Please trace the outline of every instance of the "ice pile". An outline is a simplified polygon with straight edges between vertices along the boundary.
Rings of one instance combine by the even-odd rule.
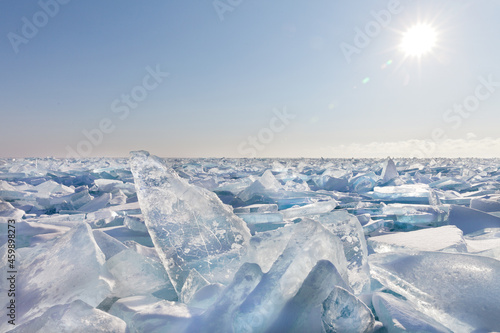
[[[500,331],[500,176],[500,161],[469,159],[396,160],[350,159],[322,160],[220,159],[161,159],[143,151],[132,152],[129,159],[96,159],[74,160],[44,159],[0,160],[0,219],[2,270],[0,306],[5,310],[11,302],[8,291],[12,286],[7,274],[8,252],[8,220],[15,220],[16,235],[15,326],[4,320],[0,322],[0,331],[25,332],[479,332]]]

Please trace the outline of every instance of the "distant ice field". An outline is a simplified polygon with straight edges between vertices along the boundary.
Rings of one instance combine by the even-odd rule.
[[[0,305],[1,309],[0,331],[21,332],[500,332],[500,159],[163,159],[142,151],[135,151],[127,158],[56,159],[52,158],[0,159]]]

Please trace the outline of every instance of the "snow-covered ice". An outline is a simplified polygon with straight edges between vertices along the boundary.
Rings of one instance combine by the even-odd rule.
[[[375,236],[368,239],[368,243],[376,253],[394,252],[400,249],[411,249],[423,251],[437,251],[460,252],[467,252],[467,244],[463,237],[463,232],[455,226],[444,226],[440,227],[424,229],[402,233],[395,233]]]

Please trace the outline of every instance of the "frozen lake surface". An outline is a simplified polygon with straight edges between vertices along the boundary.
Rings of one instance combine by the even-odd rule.
[[[0,159],[1,309],[0,331],[23,332],[496,332],[500,331],[500,159],[162,159],[141,151],[131,153],[129,158],[59,159]]]

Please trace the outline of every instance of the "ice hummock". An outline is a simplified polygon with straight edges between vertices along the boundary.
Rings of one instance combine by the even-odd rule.
[[[340,332],[430,331],[479,332],[498,331],[498,283],[490,276],[497,273],[500,256],[499,160],[457,159],[299,159],[158,159],[151,156],[150,176],[137,181],[130,169],[130,159],[0,159],[0,252],[3,262],[7,262],[8,219],[16,219],[16,264],[19,268],[17,302],[19,330],[33,332],[76,330],[131,332],[235,332],[240,319],[260,320],[251,331],[283,331]],[[185,207],[194,206],[194,211],[175,206],[175,212],[189,227],[197,223],[190,216],[208,215],[196,198],[202,198],[216,219],[237,219],[251,230],[245,241],[223,253],[206,256],[210,271],[194,266],[196,259],[185,264],[186,282],[175,292],[161,258],[146,218],[155,207],[145,205],[135,187],[139,183],[154,203],[162,186],[174,183],[186,192],[165,191],[175,203],[181,198]],[[6,280],[2,277],[0,294],[6,295]],[[55,275],[59,284],[56,288],[47,276]],[[270,310],[263,317],[258,310],[263,308]],[[220,230],[209,224],[208,231]],[[89,320],[101,323],[98,328]],[[155,211],[166,211],[164,205]]]
[[[327,260],[334,264],[343,281],[348,281],[347,270],[347,265],[340,240],[319,223],[313,220],[304,220],[298,224],[282,254],[278,257],[269,270],[262,278],[260,282],[239,307],[233,319],[233,327],[235,331],[254,331],[259,332],[264,331],[277,319],[281,310],[285,305],[298,291],[309,273],[318,261]]]
[[[61,304],[55,305],[46,311],[42,315],[23,324],[10,331],[13,333],[53,332],[63,333],[84,332],[107,333],[113,332],[120,333],[127,333],[127,326],[125,322],[119,318],[97,309],[78,299],[68,304]]]
[[[111,292],[110,277],[105,265],[105,256],[95,242],[90,227],[86,224],[77,224],[74,228],[61,236],[35,246],[18,250],[18,278],[16,282],[17,296],[17,307],[18,325],[41,315],[52,306],[70,303],[75,300],[81,300],[93,307],[97,306]],[[5,291],[7,280],[2,279],[2,291]],[[4,309],[9,299],[5,298],[2,302]],[[6,322],[2,321],[1,330],[6,329]]]

